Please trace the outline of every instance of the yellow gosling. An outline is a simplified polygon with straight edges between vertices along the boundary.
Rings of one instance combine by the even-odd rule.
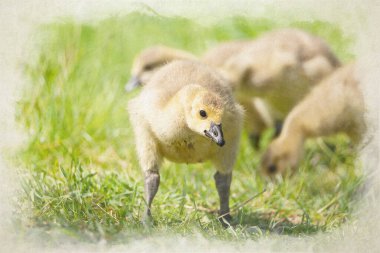
[[[139,159],[140,165],[145,175],[145,192],[147,204],[146,217],[151,217],[151,204],[159,186],[160,180],[159,172],[161,163],[164,158],[177,163],[201,163],[209,160],[214,164],[216,171],[214,177],[220,200],[220,213],[227,220],[231,218],[229,214],[229,194],[233,167],[237,153],[243,117],[243,109],[235,102],[230,88],[223,78],[215,71],[206,65],[193,61],[175,61],[159,69],[137,97],[130,101],[128,109],[135,135],[137,152]]]
[[[340,132],[345,132],[356,144],[360,140],[366,128],[364,116],[365,110],[363,95],[360,89],[360,84],[355,77],[355,64],[350,64],[337,70],[314,88],[290,113],[285,121],[283,130],[278,138],[272,141],[262,160],[262,171],[268,175],[274,175],[278,173],[284,174],[289,169],[293,171],[296,169],[302,157],[304,143],[307,138],[317,137],[331,135]]]

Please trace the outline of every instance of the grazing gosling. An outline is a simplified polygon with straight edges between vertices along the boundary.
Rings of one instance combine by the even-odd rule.
[[[145,191],[147,206],[145,217],[151,217],[151,205],[154,197],[159,187],[160,179],[159,170],[163,158],[180,163],[200,163],[208,160],[213,163],[217,172],[214,177],[220,200],[220,215],[225,215],[225,219],[230,219],[229,210],[229,194],[233,167],[238,148],[243,114],[243,109],[234,100],[230,87],[220,75],[208,66],[194,61],[174,61],[160,69],[152,78],[137,97],[129,102],[128,110],[135,135],[137,152],[140,165],[145,175]]]
[[[272,142],[263,157],[262,162],[262,171],[266,174],[272,176],[278,173],[284,174],[288,168],[294,171],[302,157],[304,143],[307,138],[331,135],[339,132],[343,132],[350,136],[353,141],[357,143],[366,129],[364,115],[365,109],[363,95],[360,89],[360,84],[355,77],[355,64],[350,64],[337,70],[314,88],[290,113],[285,121],[283,130],[279,137]]]
[[[269,105],[272,110],[272,114],[279,120],[283,120],[288,113],[309,91],[312,86],[321,80],[335,69],[340,66],[340,62],[335,56],[329,47],[323,40],[308,33],[297,29],[283,29],[266,33],[254,41],[235,56],[230,58],[223,66],[221,70],[225,76],[235,87],[237,94],[237,99],[239,100],[256,96],[263,98]]]
[[[171,48],[164,46],[154,46],[146,49],[136,56],[133,62],[131,73],[131,78],[125,86],[126,91],[130,91],[139,86],[147,83],[154,73],[161,67],[170,62],[174,60],[179,60],[183,59],[188,60],[197,60],[196,56],[192,55],[192,54],[182,50]]]

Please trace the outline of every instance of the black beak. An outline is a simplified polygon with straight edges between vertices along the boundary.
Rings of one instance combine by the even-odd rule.
[[[218,124],[218,125],[213,122],[211,122],[211,125],[209,130],[204,130],[204,134],[215,142],[220,146],[222,147],[225,143],[223,136],[222,128],[221,124]]]
[[[139,86],[141,85],[141,83],[138,77],[134,76],[131,77],[131,78],[125,86],[125,90],[128,92],[132,91],[133,90]]]

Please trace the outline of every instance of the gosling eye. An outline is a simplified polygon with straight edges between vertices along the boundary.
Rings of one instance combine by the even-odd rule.
[[[206,118],[207,116],[207,115],[206,111],[202,110],[200,110],[199,113],[202,118]]]
[[[149,71],[153,69],[154,67],[154,65],[152,64],[148,64],[150,65],[146,65],[144,68],[144,71]]]

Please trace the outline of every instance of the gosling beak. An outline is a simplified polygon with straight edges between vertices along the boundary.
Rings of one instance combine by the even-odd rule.
[[[134,76],[131,77],[131,78],[125,86],[125,90],[128,92],[132,91],[133,90],[139,86],[141,85],[141,83],[138,77]]]
[[[204,132],[205,136],[213,140],[218,145],[222,147],[225,143],[223,136],[222,128],[221,124],[216,124],[213,122],[211,122],[210,128],[207,132],[207,130],[204,130]]]
[[[267,170],[269,174],[273,174],[272,175],[276,173],[277,172],[277,168],[276,165],[272,164],[269,166],[268,165],[268,170]]]

